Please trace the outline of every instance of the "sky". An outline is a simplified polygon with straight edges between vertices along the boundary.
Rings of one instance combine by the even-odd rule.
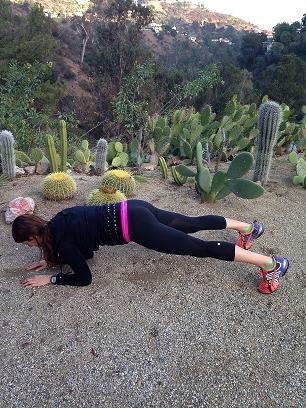
[[[306,0],[228,0],[201,0],[205,7],[214,11],[232,15],[243,19],[256,25],[261,29],[271,30],[277,23],[286,22],[291,23],[295,21],[301,21],[303,14],[306,13]],[[198,0],[193,0],[194,3],[198,3]]]

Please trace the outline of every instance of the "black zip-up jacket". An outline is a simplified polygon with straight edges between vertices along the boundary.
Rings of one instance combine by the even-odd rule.
[[[92,206],[78,206],[65,209],[60,212],[53,218],[49,221],[49,227],[53,237],[53,247],[60,264],[66,264],[70,266],[75,274],[63,274],[62,272],[56,275],[57,279],[57,284],[81,286],[89,285],[92,281],[92,275],[85,259],[93,258],[94,252],[98,250],[100,245],[119,245],[125,243],[122,235],[119,204],[114,205]]]

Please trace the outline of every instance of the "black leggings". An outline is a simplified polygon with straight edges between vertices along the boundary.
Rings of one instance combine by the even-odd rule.
[[[146,201],[138,200],[128,200],[128,226],[130,239],[134,242],[150,249],[169,254],[188,255],[198,257],[210,257],[228,261],[233,261],[235,256],[235,245],[231,243],[216,241],[206,241],[187,235],[202,230],[220,230],[226,228],[226,221],[224,217],[211,215],[194,217],[185,216],[180,214],[159,209]]]

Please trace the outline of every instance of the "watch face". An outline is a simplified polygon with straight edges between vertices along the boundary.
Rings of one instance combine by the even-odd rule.
[[[56,276],[52,276],[51,278],[51,282],[52,284],[56,284]]]

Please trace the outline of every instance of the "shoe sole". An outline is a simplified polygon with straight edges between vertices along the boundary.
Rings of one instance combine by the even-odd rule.
[[[262,229],[260,233],[255,237],[253,238],[256,239],[257,239],[261,237],[265,230],[263,225],[261,224],[262,225]]]
[[[280,276],[281,278],[284,277],[287,272],[289,268],[289,260],[286,258],[283,259],[287,261],[287,266],[285,270]]]

